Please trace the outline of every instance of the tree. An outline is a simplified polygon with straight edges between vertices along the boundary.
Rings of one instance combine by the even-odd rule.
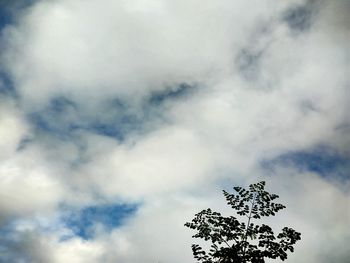
[[[192,244],[192,250],[194,257],[198,262],[207,263],[264,263],[266,258],[270,258],[274,259],[279,258],[283,260],[287,259],[287,251],[293,252],[295,243],[301,239],[301,234],[293,229],[285,226],[276,237],[270,226],[263,224],[259,225],[252,222],[254,220],[258,220],[264,217],[273,216],[285,207],[283,204],[272,202],[280,196],[265,191],[265,181],[261,182],[249,185],[249,189],[247,190],[241,187],[233,187],[236,193],[233,194],[223,191],[225,197],[228,205],[232,207],[240,217],[245,217],[245,222],[239,220],[234,216],[230,216],[226,217],[217,212],[213,211],[209,208],[198,213],[191,222],[187,222],[185,226],[197,231],[193,238],[200,238],[211,243],[209,251],[205,251],[203,248],[196,244]]]

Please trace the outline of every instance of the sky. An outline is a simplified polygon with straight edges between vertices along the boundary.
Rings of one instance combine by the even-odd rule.
[[[288,258],[288,263],[348,263],[350,256],[348,245],[350,241],[350,121],[348,110],[350,99],[350,2],[346,0],[294,0],[284,1],[262,0],[133,0],[4,0],[0,5],[0,263],[98,263],[188,263],[195,262],[191,250],[193,232],[183,226],[198,212],[207,208],[228,213],[221,191],[266,180],[267,190],[280,196],[280,200],[287,208],[267,222],[276,231],[286,225],[302,233],[302,239]]]

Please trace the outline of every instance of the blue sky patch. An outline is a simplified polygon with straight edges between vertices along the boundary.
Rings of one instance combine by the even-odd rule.
[[[298,32],[302,32],[307,30],[311,27],[312,23],[313,10],[311,2],[306,3],[308,4],[293,7],[287,10],[282,17],[282,20],[287,23],[287,24],[291,30]]]
[[[28,119],[33,125],[36,131],[41,132],[45,132],[53,135],[61,139],[67,139],[72,137],[72,133],[76,127],[75,127],[74,123],[74,119],[76,116],[77,108],[75,104],[71,101],[64,97],[58,97],[51,100],[48,106],[41,111],[35,112],[28,115]]]
[[[29,114],[28,118],[38,133],[43,132],[62,140],[70,140],[74,139],[77,131],[87,131],[98,134],[115,138],[120,141],[124,139],[125,134],[132,130],[136,129],[138,125],[142,122],[126,110],[128,107],[118,100],[113,100],[105,102],[98,110],[98,112],[84,112],[83,107],[79,106],[71,100],[65,97],[56,97],[50,101],[48,105],[42,110]]]
[[[28,115],[28,119],[37,133],[45,133],[55,137],[61,140],[74,140],[78,131],[86,131],[97,134],[114,138],[119,141],[124,141],[128,135],[138,132],[146,132],[150,129],[154,129],[156,124],[165,120],[165,113],[162,106],[165,102],[180,99],[188,94],[194,87],[188,84],[183,83],[176,87],[153,93],[141,103],[136,105],[132,105],[126,100],[122,100],[117,98],[101,101],[94,112],[84,110],[84,105],[80,105],[66,97],[62,96],[53,98],[46,107],[39,111],[33,112]]]
[[[337,153],[331,149],[326,147],[320,147],[310,150],[292,151],[281,155],[273,159],[269,160],[265,160],[261,163],[262,167],[266,169],[273,170],[277,166],[293,166],[297,168],[302,171],[308,171],[316,173],[326,177],[330,174],[335,175],[344,179],[350,179],[349,169],[350,167],[350,159],[343,156]]]
[[[12,14],[9,8],[10,4],[14,1],[8,1],[4,0],[4,1],[5,2],[1,1],[0,6],[0,29],[1,31],[4,27],[12,22]]]
[[[14,231],[14,226],[16,221],[14,217],[10,220],[6,220],[6,222],[1,222],[0,231],[0,263],[17,262],[30,262],[27,256],[23,254],[23,246],[22,242],[21,237],[18,232]]]
[[[50,101],[46,107],[39,111],[33,112],[28,115],[28,120],[32,125],[37,134],[43,133],[61,140],[76,140],[79,131],[87,131],[93,133],[115,138],[120,141],[124,140],[126,135],[130,132],[140,129],[143,122],[142,117],[129,112],[127,105],[125,105],[115,100],[108,101],[104,103],[98,108],[96,112],[85,112],[82,105],[78,105],[71,100],[65,97],[56,97]]]
[[[172,87],[162,91],[154,92],[151,96],[148,102],[152,105],[158,105],[170,100],[178,99],[183,97],[189,94],[195,87],[186,83],[182,83],[175,87]]]
[[[142,126],[146,120],[144,111],[142,109],[138,111],[133,111],[131,105],[127,104],[129,102],[116,98],[109,100],[105,101],[99,108],[99,114],[91,118],[86,125],[81,127],[81,128],[89,131],[94,133],[114,138],[120,141],[124,141],[128,134],[136,131],[142,129]]]
[[[0,70],[0,97],[17,97],[17,94],[15,89],[13,83],[10,78],[7,74]]]
[[[6,25],[11,24],[14,22],[14,17],[15,15],[18,11],[31,5],[36,1],[34,0],[1,0],[0,3],[0,30],[2,30]]]
[[[109,231],[123,224],[124,221],[131,216],[134,215],[137,210],[138,205],[132,204],[109,204],[107,205],[101,205],[84,207],[83,209],[75,211],[70,211],[64,216],[63,221],[66,226],[71,229],[74,234],[84,239],[91,239],[94,235],[93,230],[93,226],[96,224],[103,226],[104,230]]]

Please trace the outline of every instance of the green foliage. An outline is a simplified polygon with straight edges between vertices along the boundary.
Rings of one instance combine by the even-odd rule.
[[[301,234],[297,232],[292,228],[284,227],[280,233],[276,236],[271,228],[267,225],[263,224],[259,225],[251,222],[253,219],[257,220],[263,217],[274,216],[279,211],[286,207],[281,204],[272,202],[280,196],[275,194],[271,194],[265,191],[265,182],[263,181],[258,183],[250,185],[248,190],[241,187],[234,187],[236,194],[231,194],[225,191],[223,193],[227,201],[227,204],[233,208],[239,216],[246,218],[246,223],[238,220],[235,216],[226,217],[217,212],[213,211],[209,208],[198,213],[191,222],[188,222],[184,225],[196,231],[194,238],[199,238],[211,242],[210,250],[206,251],[196,244],[192,244],[192,250],[194,257],[198,262],[205,263],[265,263],[264,258],[270,258],[274,259],[279,258],[283,260],[287,259],[287,251],[294,252],[293,246],[297,241],[301,239]]]

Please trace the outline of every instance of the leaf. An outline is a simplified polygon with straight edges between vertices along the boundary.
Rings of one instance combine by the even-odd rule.
[[[292,228],[284,227],[280,233],[276,236],[270,226],[264,224],[258,225],[252,222],[252,220],[258,220],[266,216],[273,216],[286,206],[274,202],[279,196],[275,194],[271,194],[265,190],[266,182],[262,181],[255,184],[250,184],[248,190],[238,186],[232,188],[238,194],[234,194],[222,191],[228,205],[242,218],[240,220],[234,216],[230,216],[226,217],[215,211],[213,211],[209,208],[196,214],[192,221],[184,224],[187,227],[195,231],[194,238],[198,238],[211,243],[208,253],[198,245],[192,245],[192,253],[197,261],[203,263],[226,262],[240,262],[263,263],[265,258],[269,258],[274,259],[279,258],[283,260],[287,259],[287,252],[293,252],[295,243],[301,239],[301,234]],[[249,243],[253,240],[257,240],[255,244]]]

